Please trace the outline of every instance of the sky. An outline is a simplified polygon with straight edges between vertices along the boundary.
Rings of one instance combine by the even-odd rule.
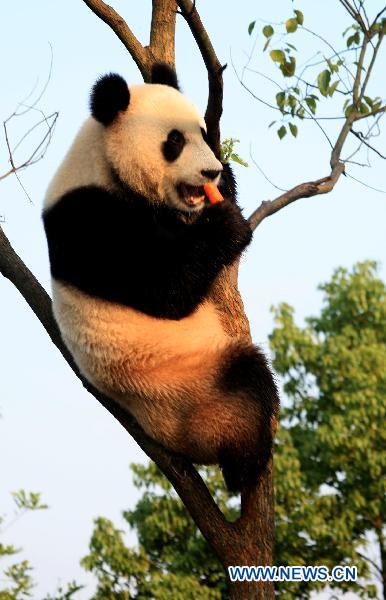
[[[11,523],[1,540],[25,548],[20,556],[31,561],[38,586],[34,592],[34,599],[54,590],[58,584],[74,579],[92,585],[92,580],[79,566],[79,559],[86,554],[95,516],[104,515],[123,527],[121,510],[133,507],[139,496],[131,481],[129,463],[147,460],[144,454],[118,423],[83,389],[19,294],[8,281],[0,277],[0,513]],[[88,112],[88,93],[97,76],[113,70],[125,76],[129,83],[140,83],[140,74],[118,38],[79,0],[61,2],[18,0],[3,5],[0,27],[0,51],[3,81],[0,99],[0,120],[5,120],[36,85],[30,101],[40,93],[49,73],[51,57],[53,62],[50,80],[38,106],[47,116],[57,110],[59,114],[52,141],[43,160],[19,174],[23,189],[14,176],[0,182],[0,214],[5,219],[4,229],[15,249],[49,292],[50,282],[46,244],[40,217],[45,189]],[[240,285],[254,340],[268,350],[267,338],[274,324],[270,307],[284,301],[295,307],[298,322],[321,309],[322,297],[316,286],[329,279],[336,266],[350,267],[359,260],[372,259],[380,262],[380,275],[386,280],[386,196],[343,176],[331,194],[299,201],[263,222],[241,264]],[[267,21],[277,23],[290,16],[294,7],[304,12],[308,29],[320,31],[329,40],[342,45],[341,33],[349,22],[337,0],[254,2],[202,1],[196,2],[221,62],[227,63],[222,138],[240,138],[238,153],[250,163],[250,168],[236,167],[240,203],[246,216],[264,200],[276,197],[280,193],[272,184],[287,189],[299,183],[329,174],[329,145],[314,122],[301,124],[298,140],[287,136],[281,143],[270,123],[279,115],[251,96],[237,80],[251,54],[255,36],[248,37],[247,24],[256,19],[258,33]],[[177,71],[184,92],[204,111],[207,97],[206,72],[186,24],[178,17],[177,40]],[[128,22],[141,41],[147,44],[151,1],[127,2],[120,0],[111,3]],[[13,523],[13,507],[10,492],[20,489],[40,491],[50,510],[24,516]],[[374,154],[371,168],[349,165],[348,174],[386,192],[385,165]],[[261,32],[248,66],[280,81],[280,75],[262,50]],[[305,59],[326,50],[322,42],[310,34],[295,33],[292,40]],[[271,82],[252,71],[247,74],[246,84],[260,97],[272,101],[277,90]],[[9,131],[14,141],[40,117],[30,113],[11,121]],[[374,76],[373,95],[384,95],[385,53]],[[0,174],[7,170],[7,154],[3,137],[0,144]],[[337,136],[337,121],[326,121],[322,124],[333,141]],[[322,109],[324,115],[338,114],[342,101]],[[376,146],[385,154],[385,133],[376,139]],[[251,161],[250,153],[269,179],[271,184]],[[369,4],[375,9],[383,3],[373,0]],[[134,544],[135,537],[130,533],[127,539]]]

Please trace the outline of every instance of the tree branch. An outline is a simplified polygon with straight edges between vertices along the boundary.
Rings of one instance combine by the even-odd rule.
[[[208,72],[209,92],[207,107],[205,117],[210,145],[218,158],[220,155],[220,128],[219,124],[223,108],[223,79],[222,75],[223,71],[226,66],[222,66],[218,59],[210,39],[203,25],[194,3],[190,0],[177,0],[177,3],[180,8],[181,12],[189,26],[200,51]]]
[[[386,160],[386,155],[384,155],[370,144],[367,140],[367,138],[362,132],[358,132],[351,128],[350,131],[352,134],[360,140],[361,144],[363,144],[378,155],[382,159]]]
[[[129,27],[126,22],[112,7],[101,0],[82,0],[92,11],[96,15],[110,27],[121,41],[129,52],[139,69],[145,81],[149,79],[149,58],[147,50],[143,47]]]
[[[249,220],[252,230],[255,230],[260,223],[267,217],[272,215],[293,202],[299,199],[327,193],[333,189],[340,176],[344,171],[344,163],[339,162],[332,171],[330,175],[324,178],[314,181],[300,184],[271,201],[263,201],[259,207],[250,215]]]
[[[152,12],[150,39],[150,46],[151,52],[155,60],[164,61],[174,68],[175,64],[175,38],[176,4],[176,0],[152,0],[153,7]]]
[[[82,376],[73,359],[63,342],[55,320],[53,316],[51,299],[37,280],[13,249],[1,226],[0,229],[0,273],[14,285],[28,304],[41,323],[53,342],[82,384],[121,424],[150,458],[156,463],[175,488],[204,537],[210,542],[223,563],[226,548],[229,543],[229,536],[234,535],[232,525],[227,522],[212,497],[201,477],[191,463],[181,456],[169,452],[147,435],[131,415],[115,402],[98,391]]]

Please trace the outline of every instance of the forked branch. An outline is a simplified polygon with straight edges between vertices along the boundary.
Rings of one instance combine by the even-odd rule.
[[[190,0],[177,0],[177,3],[180,8],[181,12],[190,28],[198,47],[200,51],[208,73],[209,91],[205,120],[207,125],[209,143],[218,158],[220,154],[220,123],[223,107],[223,79],[222,75],[223,71],[226,66],[222,66],[216,54],[208,34],[202,22],[194,2]]]
[[[102,0],[83,0],[92,11],[96,15],[110,27],[121,41],[129,52],[145,80],[148,78],[149,71],[148,60],[148,55],[146,51],[127,24],[118,12]]]

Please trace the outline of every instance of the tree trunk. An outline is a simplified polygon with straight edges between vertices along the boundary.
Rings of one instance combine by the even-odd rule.
[[[230,564],[244,566],[272,566],[274,535],[274,499],[272,469],[272,460],[266,471],[261,477],[257,487],[246,497],[242,496],[242,516],[238,524],[238,533],[239,543],[236,548],[232,548],[232,562],[228,562],[227,567]],[[257,581],[253,582],[230,582],[231,600],[246,599],[272,600],[275,595],[273,582],[267,581]]]

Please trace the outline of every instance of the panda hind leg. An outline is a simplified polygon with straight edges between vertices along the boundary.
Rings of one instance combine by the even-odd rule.
[[[220,452],[219,461],[226,485],[231,492],[238,492],[255,484],[261,474],[265,469],[272,454],[273,439],[276,429],[279,406],[278,393],[274,379],[265,357],[257,347],[251,345],[245,346],[238,345],[230,350],[225,360],[224,369],[221,381],[221,386],[227,394],[231,393],[237,395],[237,404],[245,406],[249,422],[241,425],[238,423],[239,430],[235,432],[235,436]]]

